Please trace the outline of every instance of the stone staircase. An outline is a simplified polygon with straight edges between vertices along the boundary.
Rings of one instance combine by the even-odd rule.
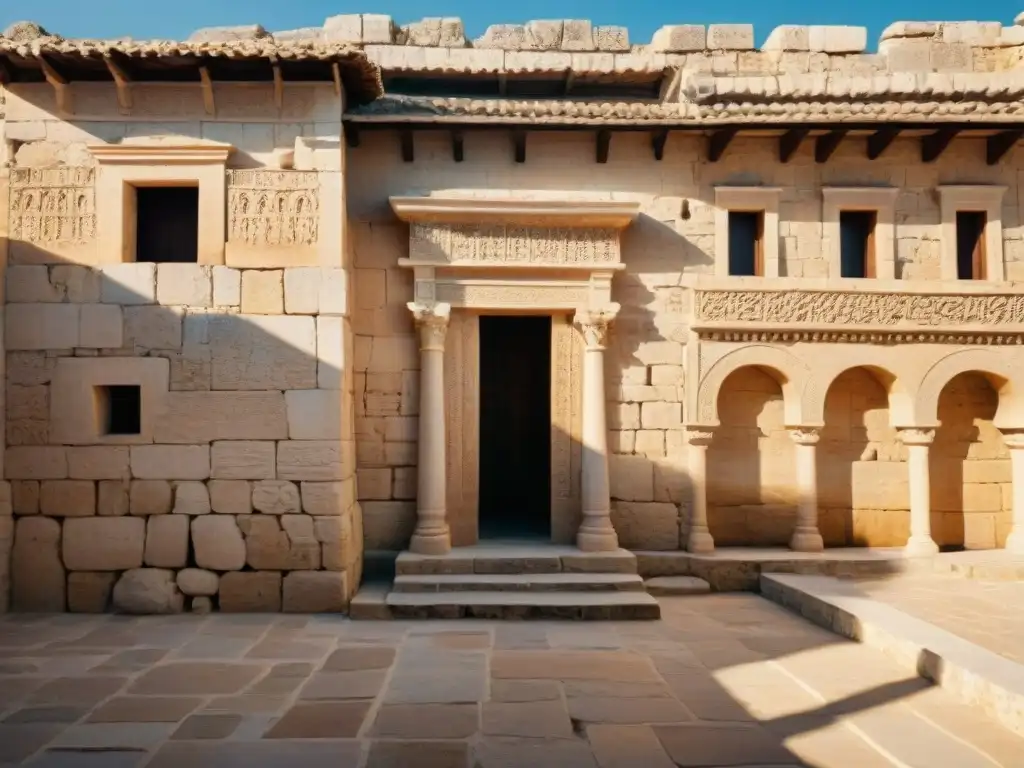
[[[446,618],[615,620],[660,618],[659,603],[645,591],[643,579],[638,575],[635,555],[624,550],[607,553],[585,553],[573,547],[544,544],[489,544],[458,548],[443,556],[427,556],[404,552],[397,557],[395,578],[389,589],[367,584],[352,601],[351,618],[441,619]]]

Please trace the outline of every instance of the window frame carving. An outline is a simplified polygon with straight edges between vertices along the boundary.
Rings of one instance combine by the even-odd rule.
[[[900,190],[895,187],[822,187],[822,200],[823,249],[827,264],[829,277],[840,280],[895,280],[895,254],[896,246],[895,215],[896,203]],[[841,211],[875,211],[874,246],[874,278],[841,278],[841,250],[840,215]]]
[[[762,214],[761,259],[763,274],[756,277],[775,278],[780,276],[779,221],[779,206],[782,188],[755,186],[749,187],[715,186],[715,239],[714,274],[720,277],[730,277],[729,268],[729,211],[744,212],[755,212]]]
[[[941,218],[940,230],[941,248],[941,277],[945,280],[958,280],[957,225],[957,212],[983,212],[986,217],[983,237],[985,277],[977,282],[1000,282],[1005,280],[1005,270],[1002,219],[1002,203],[1007,187],[1000,185],[941,185],[937,187]]]

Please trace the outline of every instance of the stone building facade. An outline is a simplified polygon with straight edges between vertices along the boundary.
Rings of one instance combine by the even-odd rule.
[[[345,610],[361,581],[365,558],[409,549],[424,556],[525,534],[590,553],[642,550],[712,552],[716,546],[901,547],[921,556],[945,547],[1024,549],[1024,411],[1018,392],[1024,367],[1024,199],[1020,199],[1024,26],[985,22],[891,24],[871,54],[862,27],[778,27],[758,49],[750,25],[665,26],[645,45],[630,44],[627,29],[567,21],[495,26],[468,42],[458,19],[428,19],[401,28],[382,15],[334,16],[321,28],[268,33],[260,27],[200,30],[186,43],[64,40],[26,23],[0,37],[0,242],[5,250],[0,595],[14,610]]]

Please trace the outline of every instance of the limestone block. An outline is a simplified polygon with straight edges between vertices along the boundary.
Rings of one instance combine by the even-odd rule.
[[[8,351],[6,364],[7,383],[26,386],[34,386],[48,384],[51,380],[54,368],[58,358],[48,357],[45,352],[14,352]]]
[[[154,429],[154,440],[159,443],[203,443],[224,440],[273,440],[286,438],[289,434],[284,395],[278,391],[248,392],[209,391],[205,392],[170,392],[166,399],[166,407],[156,422]]]
[[[561,47],[563,32],[563,22],[556,20],[531,20],[525,26],[525,48],[540,50],[557,50]]]
[[[242,274],[241,293],[241,311],[246,314],[263,315],[279,315],[284,313],[283,290],[283,270],[245,270]]]
[[[241,302],[241,272],[233,268],[222,266],[213,266],[212,271],[212,302],[215,307],[239,307]]]
[[[265,480],[256,482],[253,487],[252,496],[252,507],[256,510],[265,514],[280,515],[301,513],[301,505],[299,488],[293,482],[278,480]]]
[[[320,481],[341,480],[352,474],[353,466],[345,466],[343,446],[341,441],[329,440],[282,441],[277,444],[277,476],[281,479],[307,481]]]
[[[654,34],[650,48],[651,52],[684,53],[696,51],[701,51],[705,49],[707,37],[705,27],[701,25],[668,25],[660,28]]]
[[[810,28],[806,26],[790,25],[783,25],[775,28],[769,35],[760,50],[795,51],[810,51]]]
[[[689,491],[690,487],[688,471],[685,463],[677,460],[660,459],[652,462],[654,469],[654,500],[661,502],[671,502],[677,504],[687,504],[690,498]]]
[[[79,345],[79,306],[70,304],[9,304],[4,308],[6,350],[30,350],[69,349]]]
[[[906,21],[892,23],[883,30],[880,37],[880,41],[898,38],[933,37],[939,33],[939,23],[935,22]]]
[[[341,515],[348,509],[355,500],[355,482],[351,479],[343,482],[301,482],[301,488],[302,508],[308,515],[320,516]]]
[[[136,568],[142,566],[146,532],[146,524],[144,520],[134,517],[90,517],[66,519],[63,524],[62,547],[63,562],[68,569],[74,571],[115,571]]]
[[[213,602],[211,598],[201,596],[192,598],[189,602],[189,609],[192,613],[199,614],[209,614],[213,609]]]
[[[89,304],[100,302],[100,273],[91,267],[63,264],[53,266],[50,271],[50,281],[65,301],[72,303]]]
[[[336,571],[344,570],[346,566],[346,557],[351,552],[353,545],[353,533],[350,515],[340,516],[321,517],[314,519],[314,534],[322,549],[322,559],[321,564],[324,569]]]
[[[440,37],[438,45],[445,48],[454,48],[458,49],[465,48],[467,42],[463,23],[461,19],[457,17],[443,17],[441,21]]]
[[[116,574],[99,572],[73,572],[68,575],[67,592],[67,610],[73,613],[89,613],[98,614],[105,613],[110,607],[112,590],[116,579]]]
[[[682,404],[677,402],[652,402],[641,403],[641,428],[646,429],[676,429],[682,427]]]
[[[124,345],[139,350],[177,350],[182,348],[182,326],[183,316],[179,310],[165,307],[150,306],[125,307],[125,334]]]
[[[348,315],[349,310],[348,293],[348,272],[341,268],[322,268],[320,272],[320,280],[318,301],[319,313],[323,315]]]
[[[97,498],[98,496],[97,511],[99,515],[108,516],[120,516],[129,514],[130,505],[129,500],[129,482],[122,480],[100,480],[98,484]],[[135,481],[141,483],[155,483],[160,481]]]
[[[652,365],[650,368],[650,381],[652,386],[675,386],[682,385],[684,378],[684,374],[682,366],[678,365]]]
[[[289,314],[317,314],[319,310],[321,271],[319,267],[297,267],[284,269],[284,311]]]
[[[129,448],[125,446],[75,446],[66,448],[68,476],[73,479],[93,480],[126,479],[130,478]]]
[[[345,14],[326,18],[323,27],[324,40],[330,42],[351,42],[358,43],[362,41],[362,17],[358,14]]]
[[[347,319],[340,317],[326,317],[321,315],[317,320],[317,387],[326,390],[341,390],[344,380],[344,370],[346,362],[346,349],[352,334],[346,333]]]
[[[39,481],[29,480],[27,481],[14,481],[10,482],[13,513],[18,516],[39,514],[39,505],[40,485]]]
[[[41,482],[40,493],[40,510],[43,515],[53,517],[84,517],[96,514],[95,484],[91,481],[83,480],[50,480]]]
[[[253,569],[284,570],[314,570],[320,567],[320,546],[313,534],[312,518],[305,516],[281,516],[286,517],[299,517],[309,524],[303,528],[294,524],[294,520],[286,531],[277,517],[252,515],[238,517],[238,525],[245,536],[247,564]]]
[[[595,50],[593,30],[591,21],[583,19],[565,20],[562,35],[561,51],[591,51]]]
[[[123,347],[123,337],[124,323],[121,308],[115,305],[99,304],[82,304],[80,308],[80,325],[78,346],[82,348],[109,349],[117,349]]]
[[[998,44],[1002,27],[999,22],[963,21],[959,22],[941,22],[939,39],[943,42],[952,43],[962,43],[973,46],[992,46]]]
[[[629,501],[652,501],[654,497],[654,467],[651,461],[643,456],[625,455],[610,455],[609,460],[611,498]]]
[[[59,290],[50,282],[49,271],[47,265],[12,265],[7,268],[5,300],[9,303],[60,303],[64,298]]]
[[[401,466],[410,466],[415,464],[417,459],[417,444],[410,442],[387,442],[384,446],[385,452],[384,461],[385,465],[394,467]]]
[[[189,480],[203,480],[211,477],[211,462],[210,447],[205,445],[143,445],[130,447],[130,458],[132,474],[135,478],[144,479]]]
[[[156,265],[152,263],[120,263],[101,266],[101,303],[127,305],[153,304],[156,300]]]
[[[153,614],[171,614],[183,612],[184,604],[184,597],[178,589],[173,571],[159,568],[139,568],[126,571],[118,580],[113,589],[113,605],[116,610],[123,613],[142,615]]]
[[[244,514],[250,514],[252,510],[251,498],[252,494],[251,483],[245,480],[211,480],[208,484],[211,508],[214,513],[235,515]]]
[[[383,43],[388,44],[394,42],[396,27],[390,16],[381,14],[362,14],[362,43],[367,44]]]
[[[194,264],[171,264],[159,264],[157,271],[157,291],[156,296],[158,304],[168,306],[212,307],[212,283],[210,267]]]
[[[49,387],[45,385],[33,386],[23,386],[11,384],[7,386],[6,413],[8,423],[20,420],[45,422],[49,416]]]
[[[276,475],[275,443],[270,441],[219,441],[213,443],[211,453],[212,469],[211,476],[216,479],[227,480],[251,480],[274,479]]]
[[[193,32],[188,38],[188,42],[202,42],[209,43],[253,40],[268,37],[269,33],[259,24],[219,27],[211,27],[201,28]]]
[[[307,389],[316,387],[317,373],[315,324],[313,317],[301,316],[222,315],[211,317],[209,329],[212,358],[212,387],[218,390],[272,390]]]
[[[279,572],[233,572],[224,574],[221,578],[218,596],[219,609],[223,612],[281,612],[281,587],[282,577]]]
[[[680,525],[678,509],[673,503],[646,503],[617,501],[612,503],[612,521],[619,538],[620,546],[627,549],[656,550],[668,551],[680,549]]]
[[[197,568],[186,568],[177,572],[176,581],[179,589],[187,596],[213,596],[217,594],[219,583],[219,576],[215,572]]]
[[[752,24],[713,24],[708,26],[707,33],[707,48],[714,50],[754,50],[754,30]]]
[[[130,514],[137,516],[161,515],[170,513],[172,508],[172,489],[170,483],[165,480],[133,480],[130,487],[129,498],[129,504]]]
[[[499,24],[488,26],[483,36],[474,41],[473,48],[484,49],[522,50],[527,46],[526,28],[522,25]]]
[[[68,467],[65,448],[61,446],[19,446],[7,448],[5,452],[4,471],[7,479],[30,480],[63,479],[68,477]]]
[[[295,613],[319,613],[342,612],[347,608],[349,599],[347,577],[343,572],[322,571],[316,572],[291,572],[283,578],[283,611]]]
[[[374,337],[371,348],[370,358],[367,370],[371,372],[400,372],[405,370],[418,368],[418,344],[415,336],[392,336],[390,337]]]
[[[293,390],[284,393],[287,409],[288,437],[293,440],[337,440],[342,438],[342,395],[341,390],[319,389]]]
[[[364,545],[367,550],[400,550],[407,547],[416,522],[416,502],[398,501],[365,501],[360,504],[363,513]]]
[[[593,32],[594,46],[598,51],[621,52],[630,52],[630,46],[628,32],[628,28],[620,26],[599,26],[594,28]]]
[[[189,519],[184,516],[174,515],[150,516],[147,520],[144,561],[147,566],[166,568],[181,568],[188,564],[189,540]]]
[[[816,25],[809,28],[809,50],[834,54],[857,53],[863,53],[867,46],[867,28],[852,26],[822,26]]]
[[[360,499],[375,500],[388,500],[392,498],[392,470],[388,468],[358,468],[357,473],[357,491]]]
[[[931,56],[934,43],[930,39],[906,38],[896,38],[882,41],[879,45],[879,53],[886,57],[888,72],[926,72],[931,71],[932,65]]]
[[[211,515],[191,518],[191,536],[195,562],[198,567],[216,571],[237,571],[244,567],[246,559],[246,548],[245,541],[234,516]]]
[[[440,45],[441,29],[441,18],[435,17],[433,18],[425,18],[418,22],[413,22],[403,28],[407,45],[414,46],[435,47]]]
[[[636,430],[634,437],[634,452],[649,457],[660,457],[665,456],[666,452],[665,431],[661,430]]]
[[[399,500],[415,500],[417,493],[417,472],[415,467],[397,467],[393,469],[394,478],[393,483],[392,498]]]
[[[31,612],[60,612],[65,610],[66,587],[65,572],[59,553],[62,526],[56,520],[40,517],[29,517],[16,520],[10,568],[11,590],[11,607],[14,611]]]

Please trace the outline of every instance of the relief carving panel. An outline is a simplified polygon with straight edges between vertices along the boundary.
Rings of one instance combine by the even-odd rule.
[[[618,232],[612,229],[537,228],[496,225],[441,225],[415,223],[410,228],[410,257],[414,260],[468,263],[490,262],[509,266],[546,264],[571,266],[575,265],[612,264],[619,262]]]
[[[584,285],[576,286],[519,284],[515,283],[501,284],[447,283],[440,282],[436,284],[436,301],[451,303],[453,306],[486,308],[493,307],[569,308],[585,305],[588,297],[588,287]]]
[[[319,185],[317,172],[277,170],[228,170],[228,241],[253,246],[308,246],[316,244],[318,236],[319,208]]]
[[[94,169],[81,167],[60,167],[41,169],[12,169],[10,176],[10,235],[12,239],[32,243],[75,244],[88,242],[94,238],[96,229]]]

